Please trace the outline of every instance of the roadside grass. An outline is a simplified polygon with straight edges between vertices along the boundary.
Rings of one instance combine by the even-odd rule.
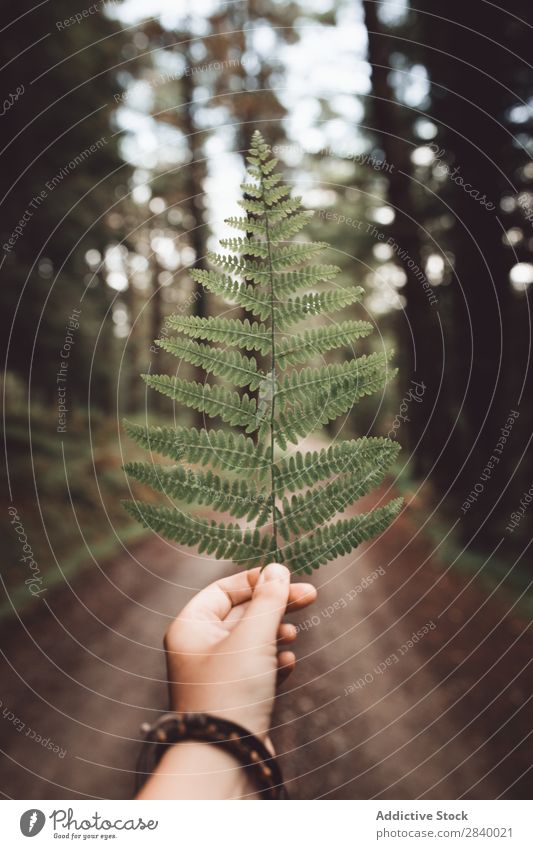
[[[508,561],[497,555],[488,556],[474,549],[466,549],[456,531],[449,532],[453,522],[447,521],[445,516],[437,511],[433,512],[432,498],[427,484],[415,495],[421,483],[411,476],[409,469],[399,465],[394,470],[395,487],[405,499],[411,517],[419,528],[423,525],[423,532],[429,539],[435,552],[435,559],[446,567],[450,564],[466,577],[474,578],[488,595],[495,589],[497,593],[505,595],[511,605],[516,602],[516,611],[527,619],[533,618],[533,600],[529,586],[531,580],[524,568],[520,568],[520,564],[513,565],[514,557]]]
[[[121,466],[127,460],[147,460],[146,453],[133,444],[114,420],[92,417],[90,425],[85,415],[78,411],[70,413],[66,434],[59,434],[44,427],[45,410],[32,417],[31,435],[25,413],[11,414],[6,428],[7,464],[9,479],[5,481],[3,513],[8,522],[4,535],[2,579],[3,597],[0,603],[0,620],[16,615],[37,601],[24,582],[33,574],[22,558],[24,552],[8,511],[9,506],[15,508],[42,579],[41,586],[49,590],[96,564],[105,569],[105,564],[124,548],[148,536],[150,532],[133,521],[122,507],[121,499],[134,496],[150,501],[154,494],[138,485],[132,488]]]

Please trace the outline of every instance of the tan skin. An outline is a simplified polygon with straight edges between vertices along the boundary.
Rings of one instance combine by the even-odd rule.
[[[276,684],[292,673],[296,660],[294,652],[282,647],[295,641],[297,634],[295,627],[282,621],[286,613],[301,610],[316,600],[316,589],[308,583],[291,583],[289,570],[279,564],[269,564],[264,570],[256,569],[239,573],[215,582],[194,596],[170,626],[165,637],[165,643],[171,710],[187,712],[204,712],[234,721],[261,738],[273,752],[269,734]],[[191,741],[179,743],[169,748],[139,794],[137,799],[219,799],[254,798],[257,789],[249,784],[237,762],[231,755],[208,743]]]

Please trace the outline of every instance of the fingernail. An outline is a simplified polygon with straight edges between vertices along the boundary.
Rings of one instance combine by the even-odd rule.
[[[289,570],[284,565],[277,563],[271,563],[266,566],[262,574],[264,581],[271,581],[275,580],[282,581],[286,581],[290,576]]]

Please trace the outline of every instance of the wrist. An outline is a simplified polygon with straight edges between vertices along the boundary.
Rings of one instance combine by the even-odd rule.
[[[231,694],[231,699],[224,700],[218,690],[218,698],[214,704],[210,698],[204,698],[211,693],[203,693],[201,688],[194,692],[184,691],[184,688],[177,687],[173,692],[171,688],[170,697],[170,710],[180,714],[200,714],[205,713],[229,722],[236,723],[255,736],[263,742],[267,741],[271,725],[271,716],[273,704],[269,702],[255,703],[258,697],[251,694],[242,695],[242,704],[235,704],[235,693]]]
[[[202,800],[257,798],[257,789],[248,778],[245,771],[233,755],[221,748],[218,744],[192,740],[184,740],[171,745],[164,754],[149,780],[139,794],[138,799],[204,799]]]

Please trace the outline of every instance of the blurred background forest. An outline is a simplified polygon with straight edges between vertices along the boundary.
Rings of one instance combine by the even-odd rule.
[[[176,363],[152,344],[172,312],[203,315],[218,306],[196,290],[188,275],[225,231],[224,218],[235,211],[249,138],[257,127],[274,147],[285,175],[315,214],[305,235],[332,244],[330,260],[342,267],[344,277],[365,286],[366,298],[352,312],[373,322],[377,330],[362,346],[394,346],[401,374],[382,399],[358,404],[343,426],[343,435],[389,434],[403,445],[396,483],[443,558],[520,593],[532,578],[530,544],[532,467],[528,461],[533,426],[530,286],[533,281],[533,211],[531,9],[526,0],[514,0],[501,9],[485,0],[449,1],[437,16],[433,2],[363,0],[250,0],[224,3],[217,0],[89,3],[73,0],[33,5],[24,0],[16,8],[4,2],[1,197],[1,333],[4,363],[6,503],[15,505],[41,570],[51,583],[129,544],[143,532],[129,521],[119,504],[128,487],[120,465],[136,453],[121,431],[121,419],[174,421],[171,403],[146,391],[139,372],[172,370]],[[19,542],[7,521],[3,576],[11,594],[1,607],[4,614],[30,600],[22,582]]]

